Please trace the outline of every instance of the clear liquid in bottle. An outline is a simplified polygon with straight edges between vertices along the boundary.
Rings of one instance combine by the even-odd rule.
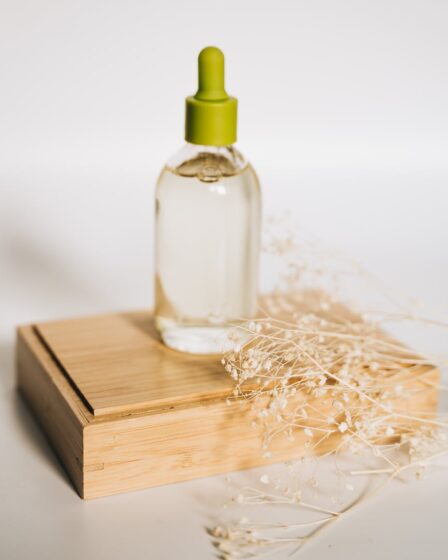
[[[254,316],[256,312],[257,300],[261,200],[258,179],[253,169],[233,147],[215,147],[187,144],[163,170],[159,178],[156,195],[156,265],[155,316],[156,326],[165,344],[180,351],[202,354],[215,354],[229,349],[231,342],[228,338],[229,328],[238,322]]]

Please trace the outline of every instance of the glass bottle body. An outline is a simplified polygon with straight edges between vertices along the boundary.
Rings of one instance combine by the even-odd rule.
[[[155,306],[155,323],[165,345],[181,351],[203,354],[218,353],[229,348],[228,331],[231,325],[255,315],[257,306],[258,266],[260,243],[261,197],[258,179],[253,169],[234,147],[216,147],[187,144],[164,168],[159,178],[156,191]]]

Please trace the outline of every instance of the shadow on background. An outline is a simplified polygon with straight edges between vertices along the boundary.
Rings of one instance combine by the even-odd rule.
[[[47,247],[39,245],[35,239],[16,235],[9,237],[8,242],[4,244],[2,259],[7,273],[7,283],[14,288],[13,294],[22,299],[18,303],[19,309],[25,301],[30,309],[38,309],[51,315],[55,313],[76,313],[76,309],[87,310],[91,307],[108,307],[101,291],[90,285],[85,275],[85,271],[74,265],[76,255],[71,259],[65,258],[57,253],[56,249],[51,250]],[[43,303],[46,308],[40,309]]]
[[[18,441],[25,441],[31,452],[37,454],[53,471],[68,481],[68,478],[52,449],[43,434],[32,413],[18,390],[15,375],[15,349],[13,344],[0,344],[0,390],[1,400],[6,403],[6,407],[12,414],[11,424],[14,429],[18,430],[19,436]]]

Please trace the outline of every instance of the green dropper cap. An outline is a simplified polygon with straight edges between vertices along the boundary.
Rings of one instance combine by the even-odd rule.
[[[215,47],[206,47],[200,53],[198,59],[198,92],[193,96],[187,97],[186,104],[185,139],[188,142],[202,145],[221,146],[233,144],[237,138],[237,99],[227,95],[224,86],[224,56],[221,50]]]

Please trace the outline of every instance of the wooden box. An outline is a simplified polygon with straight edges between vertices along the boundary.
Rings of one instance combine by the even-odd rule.
[[[251,425],[251,410],[235,402],[225,403],[234,386],[217,358],[186,355],[167,349],[159,342],[153,329],[150,313],[119,314],[44,323],[18,328],[17,364],[19,389],[29,404],[82,498],[91,498],[211,475],[294,458],[304,453],[304,434],[299,432],[293,445],[284,439],[274,442],[271,460],[262,457],[260,435]],[[436,390],[426,385],[424,394],[417,391],[413,409],[433,409],[436,405]],[[437,379],[437,370],[426,367],[425,371],[411,370],[418,384],[428,376]]]

